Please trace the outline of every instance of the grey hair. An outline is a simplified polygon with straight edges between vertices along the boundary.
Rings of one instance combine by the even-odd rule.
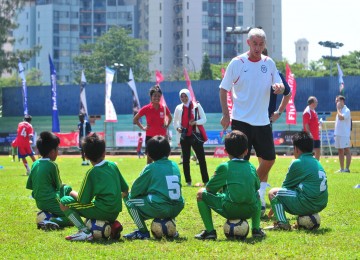
[[[265,41],[266,43],[266,35],[263,29],[255,28],[253,28],[249,31],[248,35],[248,39],[250,39],[255,36],[263,38]]]

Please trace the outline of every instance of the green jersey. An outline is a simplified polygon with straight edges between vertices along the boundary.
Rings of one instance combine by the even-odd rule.
[[[322,209],[326,207],[328,201],[328,197],[327,180],[325,172],[319,161],[315,159],[311,153],[305,153],[301,154],[299,158],[294,160],[291,164],[285,179],[282,185],[283,188],[294,190],[297,192],[299,200],[302,204],[308,208]]]
[[[105,212],[111,213],[114,212],[120,212],[122,209],[122,192],[128,192],[128,185],[119,170],[116,164],[107,160],[103,160],[103,161],[97,164],[92,168],[88,170],[82,183],[80,190],[78,194],[78,203],[82,204],[84,208],[94,206]]]
[[[37,201],[45,201],[53,199],[57,199],[62,184],[59,172],[58,165],[53,161],[48,158],[42,158],[35,161],[32,166],[31,172],[29,176],[27,181],[26,188],[32,190],[32,194],[33,198]]]
[[[172,161],[165,157],[152,163],[147,165],[140,174],[140,175],[134,182],[129,195],[129,199],[134,199],[141,196],[147,196],[151,202],[162,204],[160,203],[174,204],[183,203],[183,199],[181,189],[181,177],[179,169],[176,163]]]
[[[246,204],[253,205],[257,203],[257,198],[258,194],[257,192],[260,187],[260,181],[257,175],[255,167],[248,161],[240,159],[233,159],[233,160],[220,164],[216,169],[214,174],[206,185],[206,189],[211,193],[216,193],[220,191],[224,194],[224,200],[235,203],[240,204]]]

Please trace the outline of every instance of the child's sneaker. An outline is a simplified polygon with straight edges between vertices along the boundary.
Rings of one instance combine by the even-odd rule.
[[[278,221],[279,222],[275,222],[273,226],[269,226],[263,229],[270,230],[287,230],[287,231],[291,230],[291,225],[289,223],[285,223]]]
[[[122,233],[123,227],[119,221],[115,220],[113,224],[111,226],[111,232],[110,237],[111,239],[115,239],[117,240],[121,237],[120,236],[121,231]]]
[[[59,230],[61,227],[56,223],[52,221],[46,220],[44,220],[38,223],[38,229],[47,230]]]
[[[216,240],[217,238],[216,230],[213,230],[209,232],[205,230],[202,231],[202,232],[194,236],[196,239],[203,240]]]
[[[144,233],[138,230],[135,230],[134,232],[127,234],[123,236],[124,238],[133,240],[138,239],[142,240],[145,239],[149,239],[150,237],[150,235],[149,231],[145,232]]]
[[[262,238],[266,237],[266,233],[260,228],[258,229],[252,229],[252,237]]]
[[[83,231],[81,229],[78,233],[65,237],[66,240],[75,241],[89,241],[93,240],[93,236],[91,232],[90,233],[86,233]]]

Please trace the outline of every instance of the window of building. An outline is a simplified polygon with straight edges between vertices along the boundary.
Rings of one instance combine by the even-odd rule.
[[[162,17],[160,15],[159,20],[160,25],[162,22]]]
[[[40,24],[38,24],[38,31],[40,31]]]
[[[29,14],[30,13],[26,12],[26,19],[29,19]]]
[[[40,18],[40,12],[38,12],[38,18]]]
[[[189,16],[187,16],[187,23],[189,23]]]
[[[202,32],[202,38],[204,39],[208,39],[208,29],[203,29]]]
[[[160,29],[159,34],[160,39],[162,36],[162,31]]]
[[[162,44],[159,44],[159,51],[162,51]]]
[[[30,31],[29,30],[29,28],[27,24],[26,26],[26,32]]]
[[[162,3],[159,3],[159,9],[161,12],[162,8]]]
[[[37,40],[38,44],[40,44],[40,38],[39,36]]]
[[[187,2],[187,10],[189,10],[189,2]]]
[[[107,3],[108,6],[116,6],[116,0],[108,0]]]
[[[239,13],[243,13],[243,2],[237,2],[237,12]]]
[[[303,48],[304,52],[306,49],[305,45]]]
[[[203,12],[207,12],[208,10],[208,2],[203,1],[202,6],[202,10]]]
[[[202,25],[204,26],[208,26],[208,15],[204,15],[206,14],[202,15]]]
[[[238,17],[237,15],[237,23],[235,23],[239,26],[243,26],[244,25],[243,22],[243,15],[239,15]]]
[[[189,43],[187,43],[187,51],[189,51],[190,47]]]
[[[159,63],[161,66],[162,62],[162,57],[159,57]]]
[[[189,37],[189,29],[187,29],[187,37]]]

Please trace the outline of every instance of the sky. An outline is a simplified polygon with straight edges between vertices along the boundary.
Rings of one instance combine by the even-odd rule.
[[[291,63],[296,62],[295,49],[295,42],[299,39],[304,38],[309,41],[309,62],[318,60],[324,55],[330,55],[330,49],[322,46],[317,43],[320,41],[325,41],[340,42],[344,44],[340,49],[333,49],[333,56],[348,55],[350,51],[360,51],[360,1],[356,0],[282,0],[282,40],[283,58],[285,58]]]

